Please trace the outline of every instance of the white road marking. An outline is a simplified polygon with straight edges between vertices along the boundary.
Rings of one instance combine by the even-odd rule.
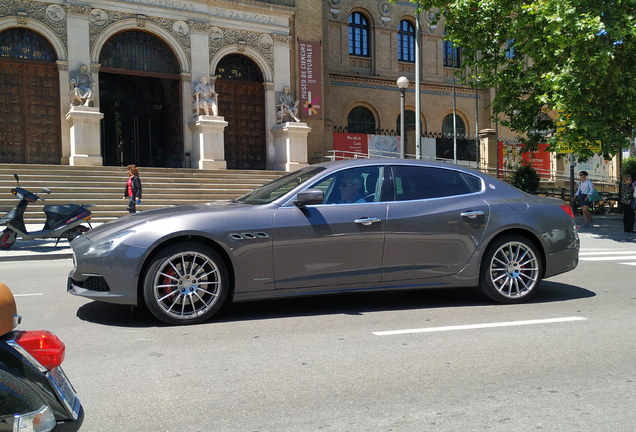
[[[629,251],[610,251],[588,252],[581,252],[580,251],[579,256],[591,256],[610,255],[626,255],[635,254],[636,252],[631,250]]]
[[[612,256],[606,256],[582,257],[578,258],[582,261],[610,261],[614,260],[635,259],[636,261],[636,254],[632,255],[628,255]]]
[[[595,261],[600,262],[605,261],[636,260],[636,251],[632,250],[591,249],[588,249],[579,253],[579,261]],[[631,265],[636,265],[636,263],[628,262],[621,262],[616,264]]]
[[[509,322],[490,323],[482,324],[464,325],[440,327],[429,328],[411,329],[376,332],[373,332],[374,335],[381,336],[395,335],[419,333],[438,332],[446,331],[467,330],[488,328],[501,327],[515,326],[530,325],[552,323],[557,323],[575,321],[587,320],[587,318],[581,317],[566,317],[562,318],[558,318],[538,320],[517,321]]]
[[[44,294],[42,293],[35,293],[31,294],[15,294],[12,296],[17,297],[36,296],[40,296]]]

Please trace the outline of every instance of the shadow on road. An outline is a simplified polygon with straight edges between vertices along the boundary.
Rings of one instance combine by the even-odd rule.
[[[357,315],[370,312],[457,307],[491,306],[493,303],[481,296],[474,288],[452,289],[407,290],[390,292],[384,291],[333,294],[318,296],[251,301],[226,305],[221,311],[205,324],[228,322],[342,314]],[[134,307],[97,302],[90,302],[79,308],[77,314],[81,320],[109,326],[128,327],[158,327],[165,325],[154,317],[145,307]],[[538,292],[534,296],[530,303],[550,303],[594,297],[595,293],[583,288],[557,282],[543,281]]]

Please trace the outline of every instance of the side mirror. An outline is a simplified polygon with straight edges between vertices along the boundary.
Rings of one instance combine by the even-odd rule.
[[[50,194],[52,192],[47,188],[43,188],[41,192],[42,193]]]
[[[306,189],[305,191],[299,192],[294,203],[296,206],[301,207],[308,205],[322,204],[324,197],[324,191],[317,189]]]

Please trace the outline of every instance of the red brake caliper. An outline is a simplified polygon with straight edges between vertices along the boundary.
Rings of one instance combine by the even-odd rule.
[[[163,283],[164,285],[168,285],[172,283],[174,281],[173,279],[169,277],[165,277]],[[174,276],[176,273],[174,269],[170,269],[164,273],[170,276]],[[175,289],[171,287],[166,287],[165,290],[165,294],[169,294],[176,290]]]

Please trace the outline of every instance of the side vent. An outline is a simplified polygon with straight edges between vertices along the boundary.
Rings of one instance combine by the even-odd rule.
[[[240,240],[247,240],[264,239],[269,238],[268,234],[264,232],[246,232],[242,233],[232,233],[228,234],[228,237],[233,240],[239,241]]]

